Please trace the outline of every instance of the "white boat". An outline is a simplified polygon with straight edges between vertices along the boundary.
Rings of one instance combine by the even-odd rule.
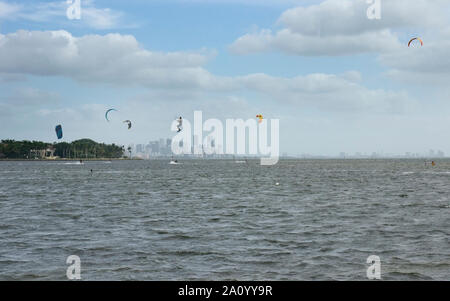
[[[172,156],[171,162],[170,160],[169,164],[176,165],[181,163],[177,163],[179,162],[175,159],[174,160]]]

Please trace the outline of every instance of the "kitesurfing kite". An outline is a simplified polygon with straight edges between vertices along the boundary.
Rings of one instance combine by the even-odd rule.
[[[421,46],[423,46],[423,42],[421,38],[417,37],[413,38],[408,42],[408,47],[410,47],[411,43],[416,40],[418,40],[420,42]]]
[[[255,116],[260,119],[259,120],[258,122],[261,123],[263,119],[263,115],[259,115],[261,114]]]
[[[130,120],[126,120],[122,122],[127,123],[128,123],[128,128],[129,130],[132,126],[132,124]]]
[[[55,131],[58,139],[62,139],[63,135],[62,127],[61,125],[57,125],[55,128]]]
[[[114,111],[118,111],[115,109],[108,109],[105,114],[105,119],[109,122],[108,116],[109,112]]]
[[[176,120],[178,121],[177,128],[177,132],[180,132],[182,129],[182,118],[181,116]]]

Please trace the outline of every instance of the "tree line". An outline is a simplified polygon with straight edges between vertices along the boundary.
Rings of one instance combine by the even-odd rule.
[[[68,159],[95,158],[119,158],[123,157],[125,151],[124,147],[113,144],[98,143],[89,139],[81,139],[69,143],[65,142],[57,143],[47,143],[39,141],[28,141],[2,140],[0,143],[0,159],[33,159],[37,158],[48,157],[50,154],[56,157]]]

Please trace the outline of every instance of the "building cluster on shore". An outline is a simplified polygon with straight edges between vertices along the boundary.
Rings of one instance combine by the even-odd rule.
[[[133,157],[136,157],[144,159],[149,159],[152,157],[166,157],[172,155],[171,147],[172,139],[164,139],[160,139],[155,141],[150,141],[147,145],[143,144],[130,145],[132,151]]]
[[[341,152],[338,157],[342,159],[366,159],[389,158],[404,158],[408,159],[431,158],[445,158],[445,153],[440,150],[436,151],[434,150],[430,150],[427,153],[407,152],[403,154],[395,154],[380,152],[373,152],[369,154],[365,153],[357,152],[353,154],[345,153],[346,152]]]
[[[147,144],[130,144],[128,148],[131,148],[132,158],[147,159],[165,158],[174,156],[172,149],[172,139],[162,139],[151,141]],[[191,142],[191,149],[190,153],[179,155],[176,157],[193,158],[216,159],[227,159],[235,157],[258,157],[258,155],[244,155],[222,154],[216,154],[213,150],[217,146],[218,149],[223,149],[223,145],[217,145],[215,141],[210,137],[206,138],[206,146],[203,145],[202,141],[199,141],[198,137],[194,135]],[[196,153],[195,149],[201,150],[200,154]],[[180,147],[182,147],[182,143],[180,143]]]

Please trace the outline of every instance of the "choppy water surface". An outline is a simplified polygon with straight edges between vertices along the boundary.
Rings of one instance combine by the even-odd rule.
[[[274,166],[259,166],[257,161],[241,164],[223,160],[186,160],[180,165],[169,165],[167,161],[133,161],[87,162],[83,165],[60,162],[0,162],[0,280],[66,280],[66,257],[77,254],[81,259],[81,277],[86,280],[366,280],[367,259],[371,254],[380,256],[382,278],[386,280],[450,280],[450,160],[440,161],[437,167],[426,166],[419,160],[285,160]]]

